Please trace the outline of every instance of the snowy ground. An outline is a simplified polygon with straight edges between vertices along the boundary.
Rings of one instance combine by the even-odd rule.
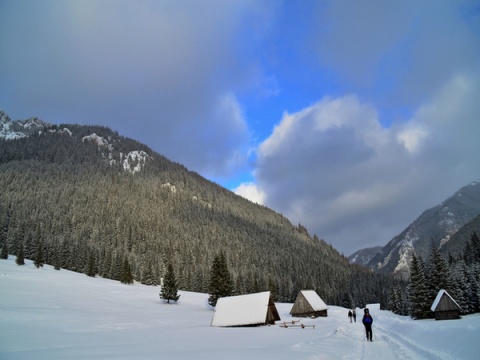
[[[371,312],[374,319],[374,342],[366,342],[362,323],[349,323],[346,309],[330,306],[327,318],[301,320],[306,324],[314,324],[316,328],[282,328],[278,326],[247,328],[217,328],[209,326],[214,313],[207,303],[208,295],[181,291],[180,303],[168,305],[159,300],[159,288],[140,285],[125,285],[118,282],[62,270],[58,272],[49,266],[37,270],[29,260],[22,268],[16,265],[11,255],[8,260],[0,260],[0,359],[210,359],[372,359],[480,359],[480,314],[465,316],[461,320],[443,321],[428,320],[416,321],[371,307]],[[293,320],[288,314],[293,304],[281,304],[277,305],[282,321]]]

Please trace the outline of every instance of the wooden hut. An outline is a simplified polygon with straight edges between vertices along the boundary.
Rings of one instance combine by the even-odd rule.
[[[293,306],[290,312],[291,316],[304,317],[326,317],[328,314],[328,308],[324,301],[320,297],[314,290],[301,290],[297,296]]]
[[[280,317],[271,295],[269,291],[259,293],[219,298],[217,302],[211,326],[222,327],[257,326],[274,324]]]
[[[433,311],[435,315],[435,319],[437,320],[460,319],[460,314],[461,308],[455,300],[449,295],[447,291],[442,289],[437,295],[436,298],[431,307],[431,311]]]

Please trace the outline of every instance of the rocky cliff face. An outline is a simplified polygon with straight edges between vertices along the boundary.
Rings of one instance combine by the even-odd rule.
[[[12,121],[9,117],[4,111],[0,110],[0,138],[7,139],[7,140],[20,138],[44,131],[47,128],[51,128],[52,125],[41,120],[37,118],[31,118],[26,120]]]
[[[468,222],[480,214],[480,181],[475,181],[470,184],[462,188],[446,200],[441,204],[425,211],[399,235],[395,237],[373,257],[367,266],[377,271],[384,273],[391,273],[399,277],[405,278],[409,276],[409,267],[411,256],[414,251],[418,255],[426,258],[430,252],[432,241],[435,246],[443,247],[450,241],[452,236],[463,226]]]

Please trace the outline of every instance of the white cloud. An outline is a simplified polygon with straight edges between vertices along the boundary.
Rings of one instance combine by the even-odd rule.
[[[399,133],[398,136],[399,141],[403,144],[408,151],[412,153],[418,149],[422,142],[428,135],[427,131],[422,128],[416,127],[409,127],[407,126],[404,130]]]
[[[418,109],[407,122],[394,124],[386,129],[380,124],[375,108],[353,96],[326,98],[307,108],[292,114],[285,114],[268,139],[261,143],[258,150],[255,186],[249,185],[264,194],[264,203],[289,217],[294,223],[299,222],[306,225],[310,231],[332,243],[340,250],[348,254],[360,247],[385,244],[402,230],[424,210],[439,203],[452,193],[480,176],[480,143],[477,138],[480,133],[480,99],[477,78],[474,74],[455,76],[432,96],[430,100]],[[453,169],[463,169],[459,173]]]
[[[243,183],[233,190],[236,194],[241,196],[255,203],[263,205],[265,197],[265,193],[258,188],[255,184],[251,182],[246,182],[248,183]]]

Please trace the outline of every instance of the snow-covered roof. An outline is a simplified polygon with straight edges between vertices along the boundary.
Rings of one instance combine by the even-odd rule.
[[[328,307],[325,303],[320,297],[314,290],[302,290],[301,292],[305,298],[312,307],[314,311],[319,311],[326,310],[329,308]]]
[[[438,292],[438,293],[432,305],[430,310],[433,311],[436,309],[440,301],[444,294],[447,296],[461,309],[461,308],[458,304],[450,295],[446,290],[442,289]]]
[[[211,325],[221,327],[255,325],[265,324],[267,319],[268,309],[270,297],[270,291],[259,293],[219,298],[217,302]]]

